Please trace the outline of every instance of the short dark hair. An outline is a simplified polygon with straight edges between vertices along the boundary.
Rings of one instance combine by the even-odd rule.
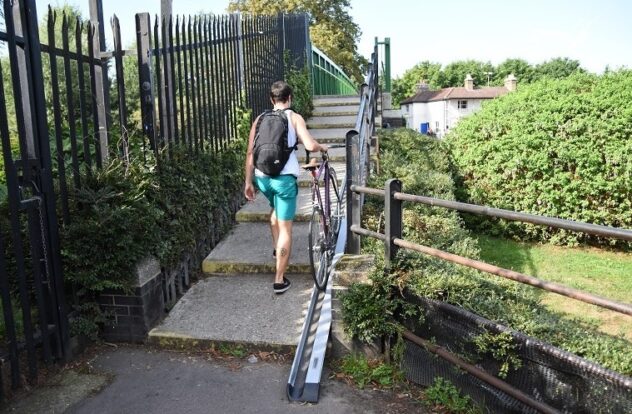
[[[287,102],[293,91],[290,85],[283,81],[277,81],[272,84],[270,91],[270,97],[275,103],[280,102],[284,103]]]

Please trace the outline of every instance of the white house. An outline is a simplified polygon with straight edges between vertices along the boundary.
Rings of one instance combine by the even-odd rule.
[[[478,110],[484,100],[495,98],[517,89],[517,81],[513,73],[505,79],[505,85],[501,87],[474,87],[473,77],[469,74],[465,78],[464,87],[451,87],[433,91],[429,90],[427,85],[423,84],[419,86],[417,94],[404,100],[400,103],[403,116],[406,120],[406,127],[425,133],[434,133],[441,139],[450,129],[455,126],[459,119]]]

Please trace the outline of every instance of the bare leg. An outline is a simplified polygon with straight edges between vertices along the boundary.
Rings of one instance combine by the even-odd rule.
[[[270,214],[270,223],[271,233],[273,241],[273,248],[277,249],[276,248],[278,237],[279,232],[278,223],[274,209],[273,208]]]
[[[283,283],[283,278],[288,267],[292,241],[292,226],[293,222],[290,220],[277,220],[278,236],[276,246],[277,255],[276,256],[276,268],[275,283]]]

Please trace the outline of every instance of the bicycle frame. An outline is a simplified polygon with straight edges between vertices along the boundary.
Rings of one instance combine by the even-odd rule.
[[[313,205],[317,205],[320,209],[322,217],[323,229],[325,237],[329,236],[331,206],[330,203],[330,188],[329,163],[327,159],[324,158],[318,170],[311,171],[312,179],[312,201]],[[324,184],[324,204],[323,201],[323,196],[321,195],[319,181],[322,175],[323,176]]]

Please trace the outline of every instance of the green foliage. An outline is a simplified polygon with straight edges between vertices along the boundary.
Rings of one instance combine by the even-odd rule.
[[[516,370],[522,366],[522,362],[516,353],[517,344],[515,344],[513,338],[509,332],[503,332],[496,334],[491,333],[487,331],[475,337],[473,341],[479,353],[486,354],[490,354],[497,361],[501,363],[497,376],[505,379],[510,369]]]
[[[475,114],[462,120],[451,132],[448,139],[460,178],[460,198],[477,204],[616,227],[630,228],[632,224],[632,71],[621,71],[600,76],[577,74],[563,80],[546,79],[540,82],[522,87],[516,92],[490,102]],[[599,241],[584,234],[557,231],[541,226],[499,223],[489,230],[495,233],[505,233],[527,239],[574,244],[584,241]],[[609,244],[622,244],[610,239]]]
[[[441,406],[448,410],[451,413],[479,413],[481,412],[479,408],[475,407],[469,396],[461,396],[457,388],[448,380],[441,377],[436,377],[433,385],[427,388],[424,393],[426,398],[430,403]]]
[[[105,289],[122,289],[129,288],[129,281],[134,265],[148,254],[147,247],[157,244],[160,240],[160,235],[155,224],[161,222],[164,213],[156,206],[152,205],[147,196],[155,188],[151,173],[134,162],[129,169],[119,160],[115,160],[103,170],[93,172],[92,176],[86,176],[82,188],[70,194],[73,221],[62,228],[61,235],[62,254],[66,280],[79,287],[77,295],[82,298]]]
[[[361,35],[360,27],[353,20],[349,13],[350,5],[350,0],[332,0],[328,1],[306,0],[280,0],[272,2],[265,0],[229,0],[228,12],[246,12],[258,15],[275,15],[279,13],[306,12],[310,17],[310,37],[313,43],[338,65],[343,69],[346,74],[358,83],[363,83],[363,74],[362,69],[369,62],[357,52],[357,45]]]
[[[484,62],[473,60],[466,60],[464,61],[457,61],[446,65],[442,72],[441,83],[441,87],[459,86],[463,86],[465,77],[470,74],[474,80],[475,85],[483,86],[487,84],[488,77],[487,72],[494,72],[494,68],[490,62]]]
[[[285,63],[286,71],[285,75],[286,81],[293,89],[292,102],[292,109],[296,112],[302,115],[306,119],[311,117],[314,109],[313,102],[312,87],[309,74],[308,65],[304,65],[303,69],[297,69],[294,65],[290,65],[288,53],[285,56]]]
[[[397,311],[389,301],[399,289],[406,287],[419,296],[447,302],[591,360],[626,375],[632,374],[632,354],[629,341],[598,333],[594,325],[581,321],[564,319],[557,313],[547,310],[540,302],[539,292],[527,286],[427,256],[400,249],[394,267],[385,275],[374,271],[373,286],[351,286],[349,296],[343,303],[343,315],[348,332],[365,340],[384,335],[392,335],[397,329],[388,318]],[[383,188],[386,180],[395,176],[403,182],[403,192],[454,200],[454,185],[450,179],[453,169],[446,144],[406,129],[380,131],[380,174],[371,176],[369,187]],[[444,209],[404,203],[403,239],[475,259],[479,254],[476,242],[463,227],[462,219],[455,213]],[[383,200],[368,197],[364,209],[362,228],[383,232]],[[502,337],[486,345],[492,356],[497,355],[501,363],[506,359],[509,369],[517,366],[511,355],[509,343],[503,343]],[[383,242],[363,237],[363,248],[365,252],[383,255]],[[413,310],[407,309],[407,313],[414,314]]]
[[[534,82],[537,78],[537,74],[534,67],[526,61],[522,59],[507,59],[500,63],[493,71],[493,79],[494,85],[503,85],[506,78],[511,74],[515,76],[520,84],[524,84]]]
[[[562,58],[558,57],[537,65],[536,64],[535,71],[538,78],[548,77],[554,79],[563,79],[577,73],[584,73],[586,72],[580,65],[579,61],[567,58]]]
[[[371,275],[372,285],[354,284],[342,295],[341,300],[345,330],[349,334],[365,342],[370,342],[375,339],[384,336],[391,336],[397,333],[400,329],[393,319],[394,313],[400,303],[392,298],[390,293],[391,285],[380,270],[375,270]]]
[[[426,61],[421,62],[405,72],[401,78],[393,79],[393,102],[396,106],[403,100],[417,93],[417,85],[423,82],[427,83],[430,90],[435,90],[447,87],[463,87],[466,74],[471,74],[474,80],[474,86],[486,86],[489,80],[489,85],[503,86],[507,76],[513,74],[517,78],[519,85],[528,84],[544,78],[562,79],[577,73],[586,73],[577,60],[559,57],[534,66],[522,59],[513,58],[507,59],[495,67],[491,63],[473,60],[456,61],[443,67],[438,63]]]
[[[102,170],[96,170],[82,179],[83,186],[70,194],[71,216],[73,220],[61,228],[60,232],[65,278],[75,286],[79,305],[76,309],[79,315],[73,322],[74,331],[94,335],[96,328],[107,316],[100,313],[94,301],[98,293],[106,289],[130,290],[136,264],[151,254],[167,269],[177,264],[188,250],[194,247],[200,235],[214,220],[213,214],[223,213],[228,215],[229,200],[242,187],[245,144],[250,124],[250,112],[238,111],[240,137],[219,153],[203,152],[191,155],[185,148],[173,147],[169,158],[164,157],[158,169],[151,160],[148,167],[141,159],[132,159],[129,163],[115,159]]]
[[[217,349],[220,353],[225,355],[230,356],[237,358],[243,358],[248,355],[248,351],[243,345],[227,344],[219,344]]]
[[[403,381],[403,373],[396,367],[378,360],[369,360],[363,355],[357,355],[353,354],[344,357],[341,363],[340,369],[342,373],[350,377],[357,386],[362,389],[369,384],[373,384],[385,388],[391,388],[398,382]]]
[[[423,82],[427,83],[430,89],[439,89],[441,86],[441,64],[428,61],[424,61],[417,64],[412,68],[406,71],[401,78],[394,79],[392,83],[392,101],[397,104],[403,100],[415,94],[417,90],[417,85]]]

